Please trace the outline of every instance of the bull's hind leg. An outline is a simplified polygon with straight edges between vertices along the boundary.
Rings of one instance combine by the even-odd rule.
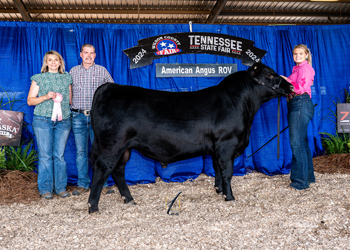
[[[125,178],[125,164],[118,164],[117,166],[112,173],[112,176],[117,186],[122,197],[124,197],[124,201],[125,203],[136,204],[134,201],[127,184]]]
[[[127,184],[125,178],[125,166],[130,157],[130,150],[128,149],[123,153],[122,157],[119,161],[116,168],[114,169],[112,173],[112,177],[114,180],[118,188],[121,195],[125,199],[124,202],[127,203],[135,205],[136,204],[134,201]]]
[[[89,213],[93,213],[98,211],[98,204],[103,186],[106,181],[107,181],[108,177],[113,171],[116,165],[116,161],[114,157],[103,157],[99,156],[96,160],[94,165],[93,172],[92,180],[91,189],[88,201],[89,207]]]
[[[218,160],[216,156],[212,156],[213,166],[215,173],[215,187],[216,191],[218,194],[222,194],[223,192],[222,177],[220,171]]]

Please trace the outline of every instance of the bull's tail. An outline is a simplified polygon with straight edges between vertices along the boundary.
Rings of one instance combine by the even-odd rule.
[[[99,154],[98,153],[97,143],[93,142],[92,147],[91,145],[91,150],[89,158],[90,165],[93,166],[94,166],[95,163],[97,159]]]

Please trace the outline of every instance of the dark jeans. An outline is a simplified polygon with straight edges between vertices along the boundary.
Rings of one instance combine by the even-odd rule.
[[[309,187],[309,183],[315,182],[315,179],[313,165],[311,151],[308,142],[307,133],[307,129],[308,125],[314,114],[314,107],[309,95],[301,95],[295,97],[287,103],[288,109],[288,116],[289,130],[290,142],[292,150],[292,161],[290,178],[292,183],[289,185],[297,190],[304,189]]]

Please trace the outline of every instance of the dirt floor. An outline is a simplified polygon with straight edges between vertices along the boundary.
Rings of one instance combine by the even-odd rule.
[[[316,183],[312,183],[307,190],[290,190],[290,175],[267,176],[256,171],[243,176],[233,176],[231,185],[236,199],[234,202],[224,202],[224,197],[216,193],[214,187],[215,178],[202,174],[192,181],[166,183],[157,177],[155,183],[135,185],[129,187],[137,205],[135,206],[125,204],[116,187],[114,194],[101,195],[99,203],[99,212],[88,215],[88,193],[63,199],[56,196],[51,200],[38,199],[36,174],[27,174],[13,171],[0,173],[0,204],[0,232],[0,249],[55,249],[59,250],[74,249],[114,249],[129,250],[140,249],[144,250],[171,249],[311,249],[319,250],[340,249],[350,249],[350,205],[349,200],[350,180],[349,155],[332,155],[314,158]],[[169,200],[181,193],[174,207],[168,208]],[[71,192],[76,187],[68,187]]]
[[[40,198],[38,193],[37,186],[37,174],[31,172],[9,171],[0,170],[0,204],[23,203],[28,203],[32,201],[38,200]],[[333,174],[337,173],[344,174],[350,174],[350,154],[337,154],[333,155],[328,155],[320,156],[313,158],[314,168],[316,172],[323,174]],[[68,187],[67,191],[71,192],[75,190],[76,187]]]

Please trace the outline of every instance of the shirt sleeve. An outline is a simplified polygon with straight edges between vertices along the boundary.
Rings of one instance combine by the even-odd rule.
[[[66,71],[65,75],[66,73],[66,80],[68,83],[68,85],[71,85],[72,83],[72,76],[68,73]]]
[[[105,83],[109,82],[114,83],[114,80],[113,79],[107,70],[106,68],[105,70]]]
[[[315,73],[313,69],[310,65],[305,65],[305,66],[300,68],[297,74],[296,80],[291,82],[294,87],[294,89],[297,94],[301,94],[305,92],[309,93],[313,82]]]
[[[41,74],[36,74],[34,75],[30,78],[31,81],[35,81],[40,88],[41,82]]]

